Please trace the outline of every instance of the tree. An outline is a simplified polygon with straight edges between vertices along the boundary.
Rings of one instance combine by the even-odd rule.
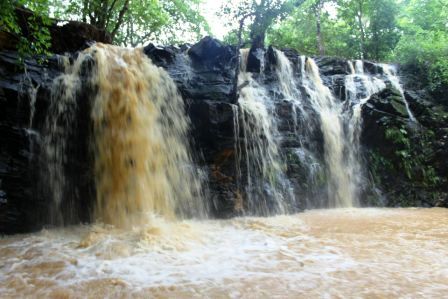
[[[237,33],[238,37],[238,44],[241,45],[242,34],[246,21],[250,20],[251,22],[249,26],[249,37],[252,43],[257,47],[263,47],[267,31],[275,19],[283,17],[292,11],[296,7],[301,5],[305,0],[261,0],[257,1],[253,0],[244,0],[237,5],[230,3],[226,4],[223,8],[223,13],[228,14],[231,16],[233,22],[237,22],[239,26]]]
[[[304,54],[311,55],[317,54],[349,57],[353,57],[355,54],[353,47],[347,46],[350,39],[349,29],[346,23],[342,20],[335,17],[334,13],[336,9],[336,1],[328,0],[308,0],[299,7],[295,8],[290,15],[280,22],[274,24],[268,33],[268,39],[274,46],[293,48]]]
[[[395,1],[387,0],[377,0],[370,3],[369,12],[368,40],[365,46],[365,54],[369,59],[380,60],[387,58],[395,47],[400,37],[397,21],[399,7]]]
[[[311,7],[316,19],[316,37],[317,45],[319,52],[320,56],[325,54],[324,44],[323,46],[322,29],[321,31],[322,24],[321,19],[323,6],[325,2],[325,0],[316,0],[312,3]]]
[[[448,90],[448,0],[428,0],[424,1],[410,0],[402,11],[399,21],[399,27],[403,33],[395,49],[391,58],[397,60],[403,64],[412,67],[420,74],[427,74],[427,82],[422,82],[422,84],[429,85],[429,89],[438,95],[444,96]]]
[[[53,0],[53,7],[58,8],[55,13],[58,17],[76,19],[90,24],[109,33],[116,44],[136,46],[150,39],[160,42],[176,42],[180,40],[176,36],[181,36],[185,39],[195,39],[199,34],[210,31],[205,20],[198,12],[198,6],[201,0],[85,0],[75,0],[71,1],[69,7],[65,9],[59,5],[61,0]],[[192,31],[196,36],[189,35]]]
[[[393,50],[399,38],[399,34],[397,28],[396,20],[398,12],[398,6],[395,0],[338,0],[338,17],[342,19],[350,28],[351,36],[350,44],[358,49],[357,58],[378,60],[383,59]]]
[[[269,38],[278,46],[286,46],[295,48],[301,52],[308,54],[333,55],[351,58],[361,58],[379,60],[384,60],[389,56],[397,43],[400,35],[397,25],[398,6],[395,0],[308,0],[299,8],[294,10],[291,15],[282,22],[275,25],[269,34]]]

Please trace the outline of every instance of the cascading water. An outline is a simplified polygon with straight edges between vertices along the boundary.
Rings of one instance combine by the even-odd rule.
[[[98,86],[98,91],[92,110],[92,116],[94,132],[95,160],[95,171],[97,194],[97,216],[105,222],[123,225],[145,217],[148,212],[160,214],[166,217],[174,217],[176,209],[182,214],[195,212],[199,215],[204,212],[201,205],[198,181],[190,173],[191,158],[187,146],[187,138],[188,122],[184,114],[183,102],[173,82],[165,71],[153,65],[141,50],[131,50],[99,45],[93,49],[98,72],[92,76],[93,84]]]
[[[35,108],[37,96],[40,86],[39,84],[35,85],[32,80],[25,66],[24,71],[25,76],[21,84],[26,90],[21,91],[28,96],[30,113],[29,117],[27,133],[29,137],[29,163],[33,159],[34,147],[35,140],[39,138],[39,134],[33,129],[33,123],[35,114],[36,106]]]
[[[370,98],[374,94],[386,88],[385,83],[380,79],[365,74],[362,60],[356,60],[354,69],[352,62],[348,61],[352,73],[346,76],[345,82],[346,90],[346,101],[348,101],[350,109],[346,110],[344,116],[344,120],[346,123],[346,130],[348,137],[348,146],[346,151],[347,155],[347,165],[350,165],[350,170],[352,174],[352,178],[353,182],[356,187],[354,196],[359,197],[358,191],[365,183],[365,175],[363,170],[360,143],[360,138],[362,130],[362,119],[361,115],[362,107]]]
[[[376,77],[365,74],[362,61],[356,61],[355,67],[350,61],[348,66],[352,73],[345,77],[346,102],[339,101],[323,83],[316,63],[310,58],[300,56],[300,67],[301,79],[299,83],[294,77],[291,63],[283,52],[276,50],[277,62],[277,73],[280,89],[286,100],[293,103],[293,115],[299,120],[294,120],[295,127],[300,122],[300,130],[294,129],[301,148],[296,149],[296,155],[307,171],[307,186],[315,185],[319,179],[319,174],[324,167],[326,174],[328,201],[322,206],[331,207],[349,207],[359,205],[359,190],[365,182],[363,169],[361,160],[360,137],[362,126],[361,111],[362,107],[370,98],[374,94],[386,88],[384,81]],[[324,162],[319,164],[319,158],[312,153],[319,150],[312,144],[316,137],[314,123],[316,117],[318,121],[318,129],[322,134],[323,142]],[[321,206],[314,198],[314,202],[307,201],[307,206]],[[298,83],[302,85],[305,91],[305,97],[297,87]],[[306,108],[308,104],[311,108],[312,112]],[[300,109],[298,114],[296,108]]]
[[[387,78],[391,83],[393,87],[399,91],[404,103],[411,122],[416,123],[417,121],[409,106],[409,104],[406,99],[403,88],[397,75],[395,74],[397,73],[396,69],[393,65],[381,64],[380,64]]]
[[[258,81],[253,78],[253,74],[246,71],[246,67],[248,52],[247,48],[241,51],[241,59],[240,70],[238,78],[238,84],[241,88],[238,101],[241,112],[241,127],[243,134],[242,146],[244,149],[245,155],[244,159],[246,175],[246,183],[247,187],[246,194],[248,198],[248,212],[265,215],[273,213],[284,213],[290,210],[290,207],[294,199],[289,183],[284,172],[285,166],[278,149],[278,133],[275,115],[275,103],[269,95],[267,90]],[[237,161],[243,161],[242,157],[237,157]],[[261,70],[265,69],[262,65]]]
[[[166,221],[176,215],[200,215],[205,213],[186,140],[188,125],[182,100],[168,74],[153,65],[141,51],[98,44],[79,54],[75,60],[64,59],[65,73],[54,81],[50,106],[42,136],[45,162],[49,168],[42,175],[53,190],[55,212],[61,212],[66,195],[71,191],[69,163],[86,161],[77,160],[74,136],[83,122],[88,122],[96,196],[96,223],[45,229],[34,233],[0,237],[0,293],[2,298],[122,298],[269,297],[317,298],[350,297],[370,298],[407,297],[444,298],[447,293],[448,265],[447,252],[448,210],[442,208],[402,209],[350,208],[308,211],[295,215],[279,215],[271,217],[238,217],[233,219]],[[237,186],[252,192],[247,206],[238,206],[254,214],[289,212],[294,202],[285,173],[285,148],[295,153],[311,177],[318,179],[318,172],[328,172],[330,202],[326,206],[348,206],[346,198],[356,199],[362,173],[360,154],[361,109],[374,93],[386,88],[384,76],[365,73],[362,60],[347,64],[352,73],[345,77],[345,98],[339,101],[324,84],[328,78],[321,75],[315,61],[301,56],[300,69],[281,52],[276,50],[275,74],[270,67],[260,76],[244,71],[246,51],[242,51],[242,69],[239,79],[240,96],[238,105],[229,104],[233,113],[233,129]],[[281,117],[291,112],[294,118],[284,127]],[[295,134],[296,142],[285,142],[285,132]],[[176,75],[189,77],[189,65]],[[343,176],[330,177],[339,170]],[[87,119],[77,119],[82,113]]]
[[[188,128],[188,122],[184,114],[183,102],[172,80],[165,71],[153,65],[140,49],[133,50],[97,44],[79,55],[73,65],[68,65],[65,74],[55,80],[51,112],[47,120],[47,134],[45,146],[56,211],[60,207],[65,186],[64,166],[70,134],[75,119],[77,103],[76,96],[82,85],[81,68],[87,61],[94,61],[89,84],[96,92],[92,103],[91,118],[93,130],[92,145],[96,194],[95,218],[103,222],[121,226],[126,226],[144,223],[150,213],[172,218],[176,215],[200,216],[206,213],[200,194],[200,184],[191,171],[192,161],[188,149],[186,136]]]
[[[324,85],[320,76],[318,67],[312,58],[307,58],[303,78],[303,83],[312,106],[319,116],[321,129],[324,141],[324,156],[327,173],[328,195],[328,207],[349,207],[358,205],[358,200],[356,196],[356,189],[355,176],[358,175],[353,168],[344,157],[346,148],[350,145],[344,132],[343,111],[343,105],[332,94],[328,87]]]
[[[275,52],[277,60],[275,71],[279,82],[279,92],[284,96],[284,100],[288,101],[292,106],[292,117],[294,125],[294,131],[297,136],[301,136],[307,133],[302,131],[310,126],[306,125],[309,120],[308,113],[305,111],[304,106],[303,98],[296,81],[293,69],[293,65],[283,52],[276,49],[275,48]]]
[[[84,61],[88,55],[85,53],[80,53],[78,59],[71,65],[68,57],[61,57],[61,63],[64,68],[64,74],[56,78],[53,83],[51,91],[50,105],[45,124],[43,135],[43,160],[45,165],[42,175],[46,180],[48,189],[47,194],[49,193],[52,200],[50,207],[49,218],[51,224],[61,224],[73,218],[73,207],[70,202],[68,207],[61,207],[67,193],[72,191],[66,172],[66,166],[69,158],[70,140],[76,125],[76,118],[78,107],[77,99],[78,93],[82,87],[81,72]],[[68,210],[65,217],[62,212],[63,209]]]
[[[275,73],[278,81],[277,90],[281,100],[290,104],[294,137],[298,145],[293,151],[307,173],[301,178],[307,180],[306,187],[316,196],[322,197],[322,193],[318,191],[320,182],[325,179],[327,185],[326,200],[313,198],[299,199],[308,207],[350,207],[359,205],[359,195],[368,182],[363,170],[360,140],[362,129],[361,111],[372,95],[386,88],[385,80],[389,80],[393,86],[402,91],[398,79],[386,65],[382,65],[386,78],[379,75],[371,75],[364,72],[364,61],[347,62],[350,74],[345,76],[345,98],[339,100],[323,82],[316,63],[312,58],[300,57],[300,81],[294,73],[294,66],[282,51],[274,50],[276,58]],[[279,208],[270,209],[276,212],[284,212],[291,209],[285,207],[295,203],[294,194],[285,198],[283,190],[292,190],[291,186],[285,189],[276,182],[289,182],[284,175],[284,163],[278,145],[283,136],[278,130],[279,119],[276,113],[277,98],[263,86],[263,72],[255,80],[252,74],[244,71],[248,53],[245,49],[241,53],[242,64],[238,83],[241,88],[240,97],[238,101],[242,111],[242,124],[244,150],[247,154],[247,159],[241,159],[242,151],[235,144],[235,151],[238,157],[236,163],[239,167],[241,160],[246,162],[247,177],[248,193],[249,198],[254,190],[269,187],[271,191],[270,196],[280,198]],[[323,149],[316,143],[321,133]],[[265,199],[264,210],[270,210]],[[253,206],[259,203],[252,198],[248,202],[254,202]],[[257,177],[259,182],[263,182],[264,186],[257,185]],[[324,170],[325,178],[321,175]],[[281,203],[287,201],[287,205]]]

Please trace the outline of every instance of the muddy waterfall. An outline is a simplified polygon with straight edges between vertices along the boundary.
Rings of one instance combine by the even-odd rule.
[[[413,89],[411,76],[397,66],[368,61],[323,57],[307,57],[293,51],[270,48],[237,49],[208,37],[193,45],[158,47],[152,44],[136,50],[97,43],[80,51],[51,56],[43,65],[29,58],[20,69],[15,64],[18,53],[0,50],[0,233],[7,235],[0,240],[0,292],[6,296],[74,297],[119,296],[207,297],[221,293],[229,297],[240,297],[245,294],[313,297],[324,294],[346,297],[351,289],[364,296],[391,297],[404,294],[431,297],[446,294],[446,253],[447,211],[448,201],[447,107],[425,91]],[[392,281],[397,288],[383,288],[384,280]],[[362,245],[355,251],[352,245],[357,242]]]

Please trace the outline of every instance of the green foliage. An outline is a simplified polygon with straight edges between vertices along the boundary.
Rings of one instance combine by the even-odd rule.
[[[312,55],[318,53],[318,28],[320,29],[326,55],[353,58],[365,58],[377,60],[385,59],[391,53],[399,39],[399,33],[396,23],[397,15],[399,10],[395,1],[391,0],[306,0],[302,6],[297,8],[284,21],[273,26],[269,32],[269,40],[279,47],[289,47],[297,49],[301,53]],[[316,4],[321,4],[323,9],[316,11]]]
[[[384,59],[394,48],[399,39],[399,35],[396,24],[399,8],[395,0],[338,0],[338,17],[347,25],[350,36],[349,44],[356,49],[356,57],[361,58],[379,60]]]
[[[149,40],[166,43],[183,42],[195,40],[203,34],[209,32],[209,27],[205,20],[198,11],[201,0],[140,0],[136,1],[128,0],[118,0],[114,1],[102,0],[73,0],[67,8],[61,5],[62,0],[51,0],[55,9],[55,14],[60,18],[66,18],[86,22],[106,31],[110,34],[115,44],[135,46],[140,45]]]
[[[319,53],[318,40],[318,27],[321,32],[321,42],[324,46],[326,55],[350,58],[362,58],[380,61],[391,60],[410,66],[420,74],[426,74],[426,82],[421,82],[440,95],[445,94],[448,90],[448,0],[411,0],[405,1],[381,0],[307,0],[301,6],[294,9],[283,21],[275,23],[268,30],[268,39],[274,46],[293,48],[304,54],[315,55]],[[321,14],[316,14],[313,8],[321,1],[325,1]]]
[[[385,130],[385,138],[392,143],[392,147],[394,148],[394,160],[398,162],[395,167],[396,167],[395,171],[403,171],[408,179],[413,180],[425,187],[433,186],[437,184],[440,180],[434,169],[429,162],[433,154],[432,149],[432,145],[434,138],[434,132],[428,130],[418,131],[412,139],[411,132],[403,125],[389,128]]]
[[[431,205],[435,203],[443,194],[437,190],[443,190],[445,185],[444,180],[432,165],[435,157],[435,143],[436,137],[434,132],[423,127],[409,127],[404,123],[386,123],[387,128],[384,132],[385,142],[375,148],[370,150],[367,154],[368,164],[373,184],[384,190],[389,190],[389,194],[386,194],[389,205],[410,206],[421,205],[422,201],[426,201]]]
[[[435,91],[443,88],[448,89],[448,0],[431,0],[423,1],[411,0],[403,11],[400,20],[399,25],[403,33],[401,38],[391,58],[397,60],[403,64],[410,65],[414,67],[420,74],[427,74],[427,84],[430,90]]]
[[[296,9],[283,21],[274,25],[268,32],[268,38],[269,42],[278,47],[284,47],[296,49],[303,54],[310,55],[314,55],[318,53],[318,47],[316,33],[316,16],[312,11],[315,0],[308,0],[300,7]],[[347,57],[353,57],[355,53],[350,45],[350,36],[348,28],[345,23],[332,17],[327,11],[323,10],[321,16],[321,31],[326,55]],[[332,1],[326,1],[327,4],[331,4]]]
[[[370,172],[374,180],[375,184],[381,184],[384,177],[382,173],[383,172],[390,173],[394,169],[393,165],[390,160],[386,158],[377,151],[376,150],[372,150],[369,154],[369,162]]]
[[[225,35],[223,41],[228,44],[234,45],[238,44],[238,29],[233,29],[235,30],[231,30],[226,36]],[[241,37],[242,41],[241,47],[244,47],[250,44],[251,41],[250,36],[250,32],[247,30],[243,29],[241,33]]]
[[[230,41],[235,39],[238,40],[239,31],[244,29],[244,25],[248,25],[249,38],[251,42],[256,39],[260,39],[260,43],[264,43],[266,32],[271,25],[275,20],[286,16],[296,7],[300,6],[305,0],[262,0],[258,1],[252,0],[243,0],[236,5],[233,3],[229,2],[222,7],[222,14],[231,16],[232,25],[237,23],[239,27],[234,29],[229,37],[225,39]]]
[[[386,139],[390,141],[394,144],[395,152],[394,151],[395,157],[399,162],[399,165],[409,179],[412,179],[413,175],[413,165],[414,161],[412,160],[411,151],[411,145],[408,134],[407,130],[402,126],[400,127],[395,127],[386,129],[385,134]]]
[[[45,56],[49,54],[48,50],[51,45],[51,36],[48,27],[51,23],[51,20],[48,16],[49,4],[47,0],[40,0],[24,1],[26,0],[8,1],[2,0],[0,3],[0,30],[7,32],[13,35],[18,39],[17,48],[22,60],[25,56],[38,55],[40,61],[44,60]],[[23,20],[19,20],[15,10],[18,8],[27,8],[34,12],[33,14]]]

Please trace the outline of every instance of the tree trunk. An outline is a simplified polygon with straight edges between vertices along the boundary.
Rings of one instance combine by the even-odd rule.
[[[325,50],[324,48],[322,35],[321,28],[321,16],[322,4],[323,6],[322,0],[317,0],[317,2],[314,7],[314,11],[316,19],[316,37],[317,45],[319,53],[321,56],[325,55]]]
[[[357,13],[358,20],[358,24],[360,31],[360,51],[361,59],[364,59],[365,55],[365,48],[364,50],[365,44],[365,32],[364,27],[362,22],[363,12],[363,0],[358,0],[358,15]]]
[[[119,15],[116,23],[111,33],[110,32],[113,42],[114,40],[116,35],[122,24],[124,20],[124,17],[127,12],[129,8],[129,0],[126,0],[123,5],[119,13]]]

